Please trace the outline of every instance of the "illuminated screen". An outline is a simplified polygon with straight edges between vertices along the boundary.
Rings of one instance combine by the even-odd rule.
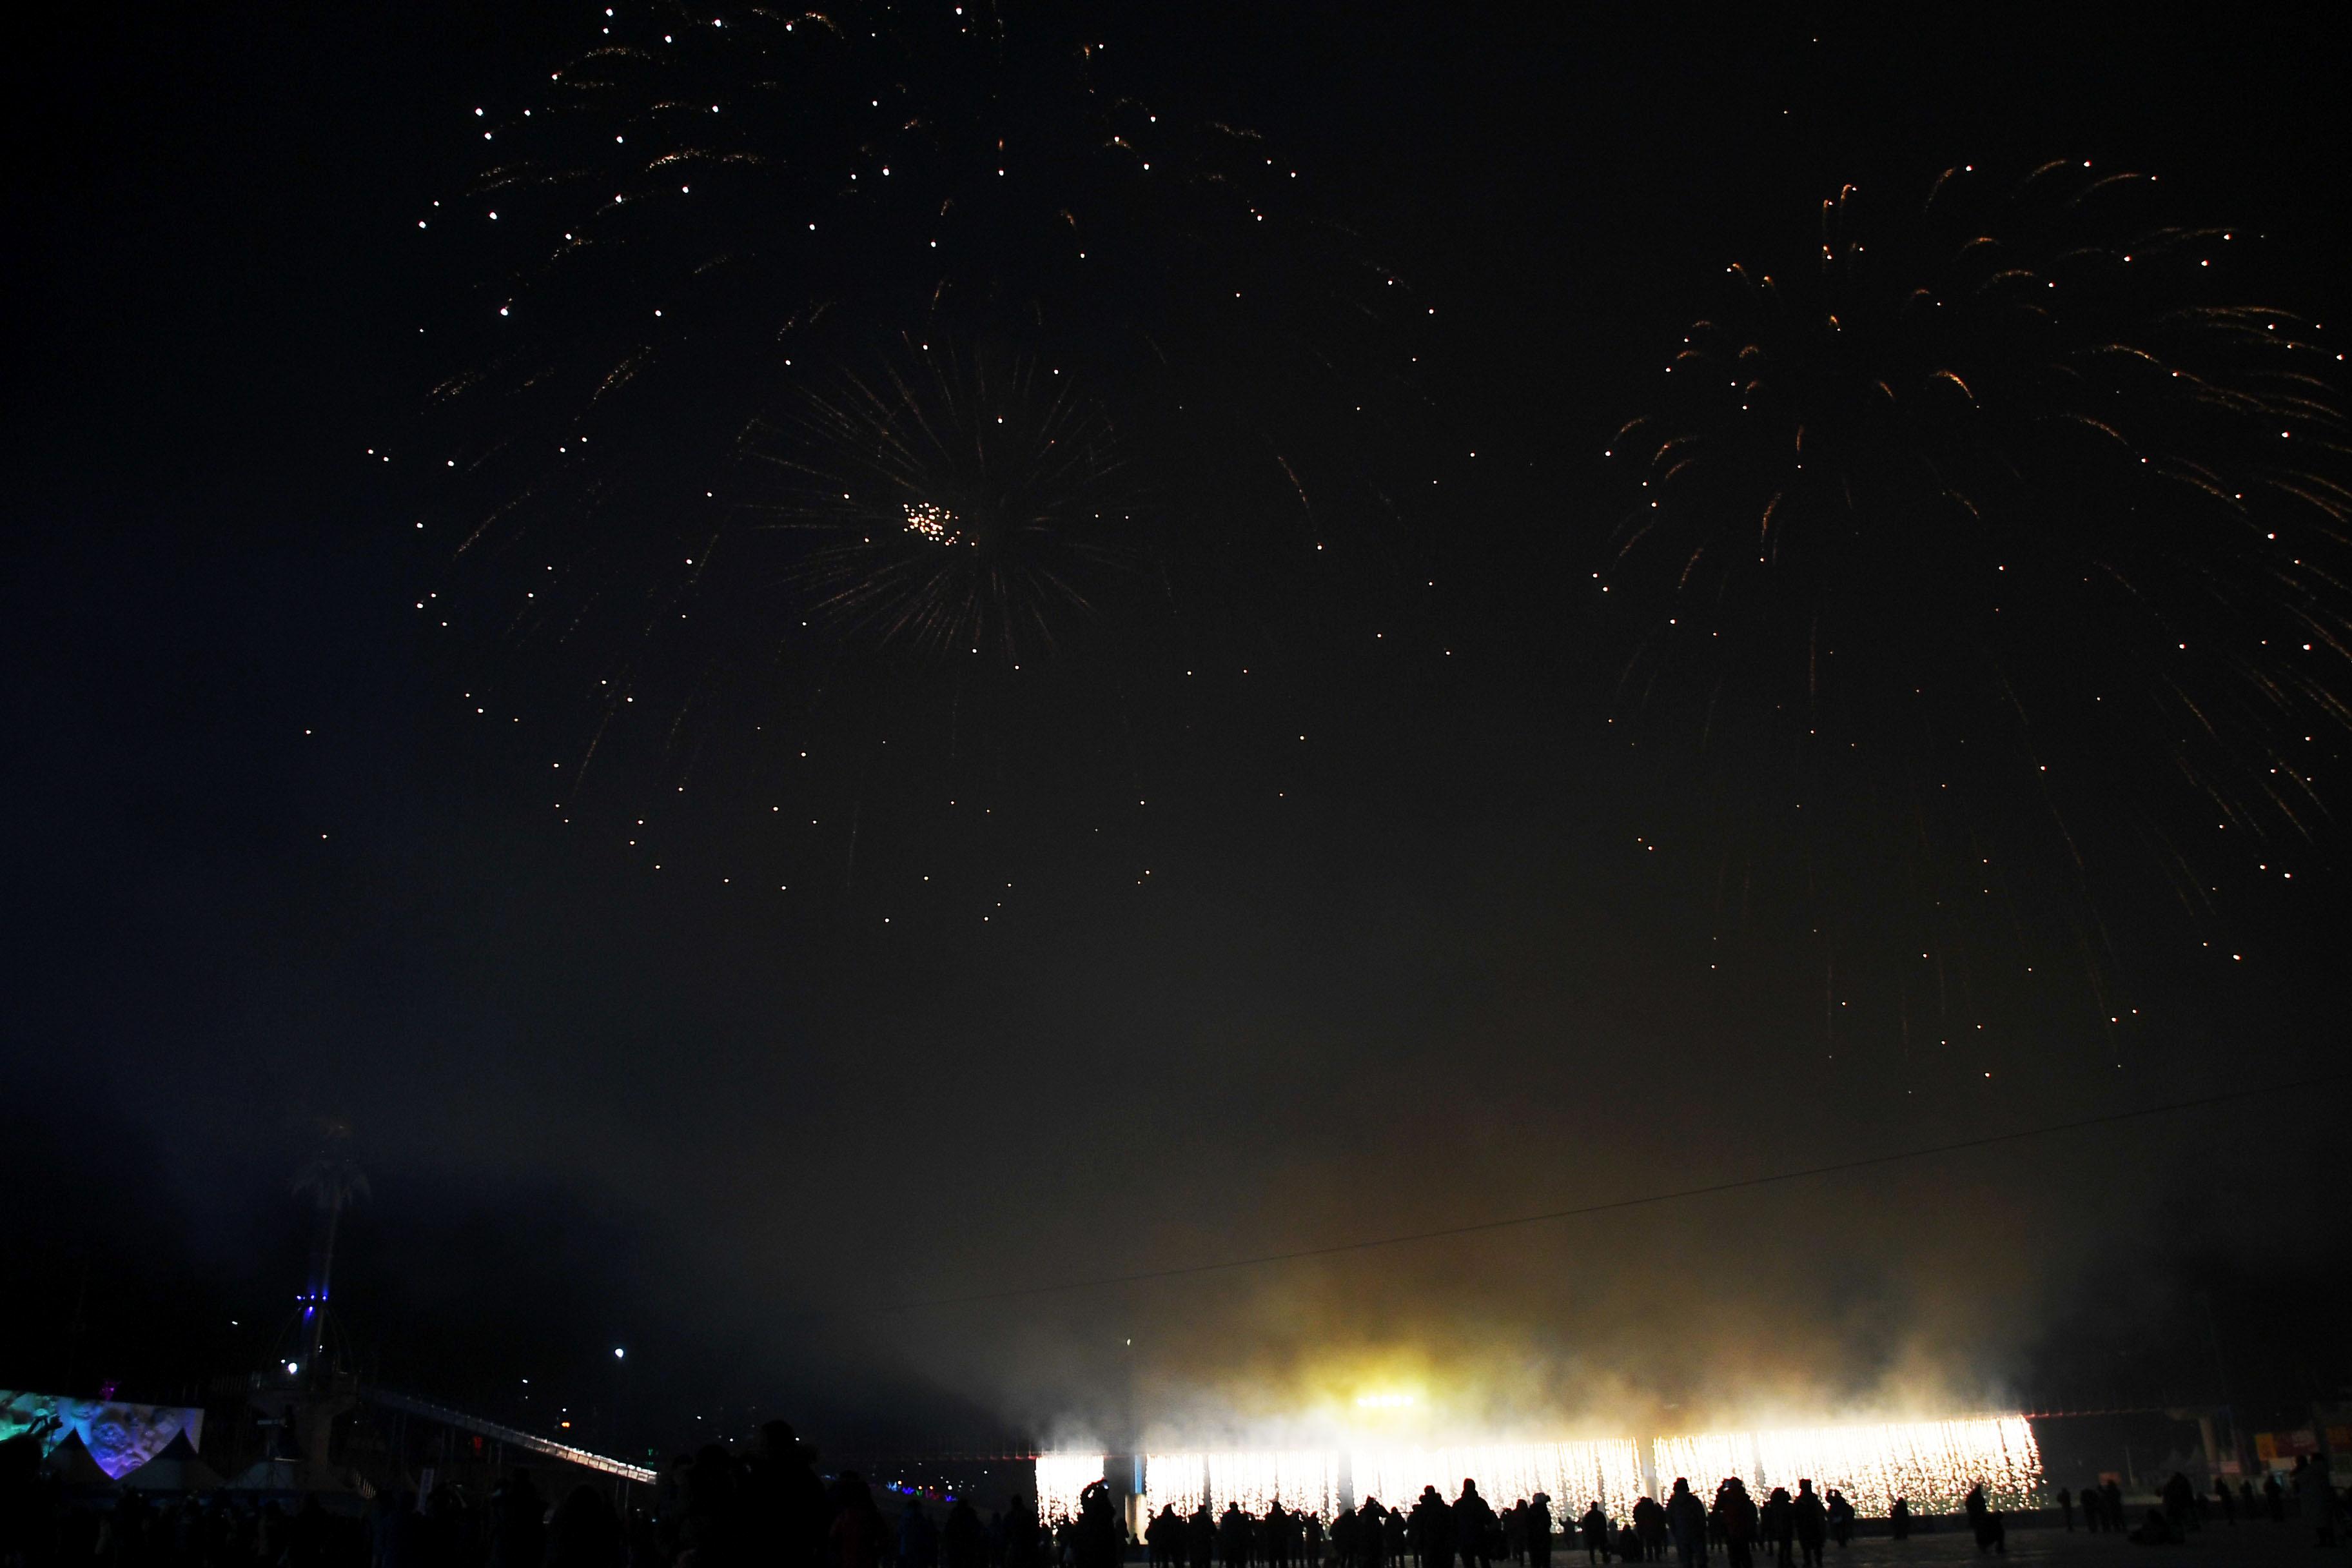
[[[120,1479],[157,1456],[177,1434],[185,1433],[192,1447],[200,1444],[204,1412],[196,1408],[134,1405],[0,1390],[0,1441],[15,1436],[52,1417],[58,1424],[42,1438],[45,1456],[69,1434],[77,1435],[100,1469],[111,1479]]]

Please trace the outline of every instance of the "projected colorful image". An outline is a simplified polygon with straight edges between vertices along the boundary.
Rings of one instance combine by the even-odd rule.
[[[177,1435],[185,1432],[192,1447],[200,1444],[204,1412],[200,1409],[73,1399],[62,1396],[0,1390],[0,1441],[37,1427],[47,1427],[42,1441],[45,1456],[70,1435],[78,1437],[107,1477],[118,1479],[153,1458]]]

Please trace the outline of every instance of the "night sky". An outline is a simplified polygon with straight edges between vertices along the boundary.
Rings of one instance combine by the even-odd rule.
[[[650,49],[666,11],[434,5],[47,14],[14,55],[8,499],[7,1028],[0,1079],[7,1299],[0,1385],[176,1394],[263,1359],[297,1285],[309,1216],[286,1189],[324,1117],[346,1119],[373,1191],[351,1218],[338,1293],[356,1359],[383,1383],[509,1419],[620,1398],[627,1446],[761,1409],[845,1442],[950,1442],[1262,1424],[1371,1376],[1419,1380],[1465,1423],[1632,1429],[1773,1412],[2131,1404],[2293,1398],[2352,1379],[2344,1325],[2343,833],[2327,814],[2345,723],[2274,754],[2224,723],[2207,762],[2310,782],[2286,816],[2213,821],[2229,789],[2111,729],[2079,731],[2081,865],[2052,845],[2049,798],[1988,767],[1965,777],[1994,913],[1953,912],[1942,829],[1883,854],[1877,782],[1944,778],[1942,755],[1882,731],[1888,770],[1802,796],[1770,742],[1774,644],[1742,643],[1712,690],[1629,679],[1664,601],[1598,595],[1648,472],[1603,458],[1738,263],[1807,266],[1840,187],[1918,198],[1956,163],[2019,178],[2050,160],[2159,174],[2180,220],[2231,233],[2217,298],[2334,325],[2346,298],[2346,49],[2318,12],[1780,15],[1582,9],[1475,26],[1444,8],[974,6],[991,44],[953,43],[952,5],[888,10],[899,132],[818,107],[759,131],[829,228],[781,249],[802,209],[714,171],[708,214],[534,272],[568,211],[621,232],[570,185],[503,196],[483,180],[608,24]],[[751,517],[810,518],[805,432],[886,364],[920,381],[929,324],[959,364],[1072,371],[1118,438],[1107,489],[1141,520],[1099,559],[1059,533],[1011,543],[1078,584],[931,639],[809,605],[926,545],[811,546],[673,548]],[[926,223],[860,216],[834,169],[995,117],[1074,159],[969,220],[972,262],[904,258]],[[1475,1223],[2310,1079],[2311,1087],[1838,1176],[1435,1242],[1117,1286],[1085,1282]],[[1102,174],[1083,112],[1050,96],[1083,41],[1104,100],[1260,139],[1268,186]],[[2352,689],[2324,593],[2300,712]],[[1050,221],[1062,178],[1114,274],[1085,283]],[[656,345],[655,371],[583,416],[621,332]],[[2011,648],[2023,689],[2063,691],[2081,671],[2048,640]],[[1964,595],[1884,601],[1880,620],[1935,626]],[[696,295],[704,242],[753,258],[738,279]],[[543,448],[593,428],[601,468],[553,465]],[[1275,226],[1227,243],[1206,195]],[[763,73],[705,45],[730,91]]]

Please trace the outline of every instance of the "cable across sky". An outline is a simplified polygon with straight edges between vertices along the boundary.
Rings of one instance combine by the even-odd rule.
[[[1567,1207],[1380,1237],[1205,1262],[887,1304],[872,1310],[908,1311],[1045,1296],[1263,1267],[1324,1257],[1398,1247],[1567,1220],[1842,1173],[2190,1110],[2336,1083],[2350,1074],[2332,1073],[1831,1163]]]

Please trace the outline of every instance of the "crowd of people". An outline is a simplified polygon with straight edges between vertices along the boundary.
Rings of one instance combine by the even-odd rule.
[[[1187,1517],[1166,1506],[1142,1531],[1153,1568],[1492,1568],[1497,1563],[1549,1568],[1555,1521],[1550,1496],[1539,1492],[1496,1510],[1467,1478],[1450,1503],[1430,1485],[1407,1507],[1388,1507],[1374,1497],[1338,1515],[1328,1530],[1316,1514],[1293,1514],[1276,1502],[1262,1516],[1251,1516],[1231,1502],[1215,1517],[1204,1504]],[[1752,1563],[1759,1543],[1776,1549],[1782,1563],[1820,1563],[1822,1543],[1853,1539],[1853,1505],[1830,1489],[1817,1494],[1811,1481],[1800,1481],[1794,1493],[1777,1486],[1760,1505],[1740,1481],[1725,1481],[1708,1505],[1680,1478],[1665,1502],[1643,1497],[1625,1519],[1615,1519],[1596,1500],[1559,1524],[1565,1552],[1582,1549],[1587,1563],[1664,1562],[1669,1546],[1685,1563],[1699,1563],[1720,1551],[1729,1563]]]
[[[1153,1568],[1549,1568],[1554,1552],[1583,1552],[1587,1563],[1675,1561],[1684,1568],[1756,1568],[1760,1556],[1781,1568],[1821,1568],[1826,1547],[1852,1542],[1857,1512],[1847,1499],[1806,1479],[1757,1498],[1740,1478],[1725,1479],[1707,1498],[1677,1477],[1663,1501],[1644,1496],[1616,1518],[1598,1501],[1559,1514],[1542,1492],[1496,1509],[1468,1479],[1451,1500],[1431,1486],[1402,1507],[1369,1498],[1328,1521],[1310,1510],[1163,1507],[1131,1542],[1118,1500],[1102,1480],[1086,1489],[1069,1517],[1045,1521],[1024,1496],[983,1515],[970,1498],[946,1499],[943,1514],[918,1496],[884,1501],[855,1470],[824,1478],[787,1424],[767,1424],[746,1452],[714,1445],[677,1459],[624,1508],[610,1479],[583,1479],[551,1500],[525,1470],[507,1473],[481,1495],[444,1482],[425,1494],[383,1489],[357,1515],[323,1507],[316,1494],[294,1503],[226,1491],[154,1501],[127,1491],[101,1507],[74,1506],[29,1463],[38,1447],[21,1439],[0,1445],[0,1568],[1118,1568],[1139,1543]],[[2137,1525],[2126,1524],[2123,1494],[2114,1481],[2054,1493],[2063,1527],[2126,1533],[2135,1543],[2170,1543],[2214,1521],[2302,1519],[2331,1545],[2345,1507],[2326,1467],[2314,1463],[2263,1485],[2218,1483],[2210,1498],[2176,1473]],[[1965,1498],[1966,1523],[1980,1553],[2006,1552],[2008,1523],[1979,1486]],[[1905,1499],[1894,1500],[1886,1527],[1899,1540],[1919,1521]]]
[[[1521,1568],[1547,1568],[1555,1549],[1553,1500],[1540,1492],[1496,1510],[1467,1478],[1451,1502],[1432,1485],[1407,1507],[1389,1507],[1374,1497],[1338,1515],[1327,1529],[1318,1515],[1287,1511],[1276,1501],[1263,1517],[1247,1514],[1232,1502],[1217,1516],[1204,1504],[1188,1517],[1166,1505],[1143,1531],[1151,1568],[1397,1568],[1408,1563],[1421,1568],[1491,1568],[1505,1562]],[[1820,1564],[1825,1542],[1850,1542],[1856,1511],[1835,1489],[1816,1492],[1810,1479],[1800,1480],[1796,1493],[1777,1487],[1759,1504],[1738,1479],[1727,1480],[1706,1504],[1678,1478],[1666,1503],[1644,1496],[1623,1520],[1613,1518],[1598,1500],[1559,1522],[1562,1551],[1583,1551],[1587,1563],[1664,1561],[1670,1547],[1686,1563],[1702,1563],[1719,1551],[1734,1567],[1752,1563],[1759,1546],[1773,1549],[1782,1563]]]
[[[2316,1546],[2333,1546],[2342,1532],[2352,1503],[2333,1486],[2332,1468],[2315,1460],[2298,1458],[2283,1480],[2278,1471],[2266,1472],[2259,1490],[2251,1479],[2241,1477],[2234,1490],[2226,1478],[2216,1478],[2210,1498],[2178,1470],[2158,1488],[2156,1500],[2137,1524],[2127,1522],[2126,1502],[2117,1480],[2110,1477],[2076,1493],[2062,1486],[2055,1497],[2066,1530],[2074,1531],[2078,1506],[2084,1528],[2093,1532],[2124,1533],[2139,1544],[2178,1544],[2218,1518],[2225,1528],[2234,1529],[2242,1518],[2286,1524],[2291,1517],[2313,1530]]]

